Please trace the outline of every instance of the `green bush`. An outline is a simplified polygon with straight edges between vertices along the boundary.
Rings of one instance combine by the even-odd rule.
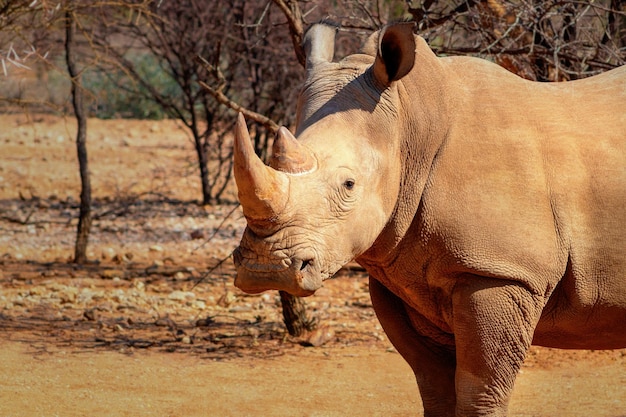
[[[111,70],[95,69],[86,71],[83,78],[83,85],[91,93],[90,114],[96,117],[106,119],[113,118],[162,119],[168,116],[164,109],[152,99],[147,89],[135,81],[126,73],[117,67]],[[143,54],[130,58],[138,75],[161,94],[171,100],[181,99],[182,92],[179,86],[171,76],[161,68],[156,58],[150,54]]]

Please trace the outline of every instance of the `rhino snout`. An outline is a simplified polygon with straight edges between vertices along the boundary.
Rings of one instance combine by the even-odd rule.
[[[277,264],[260,264],[247,262],[248,260],[244,258],[238,247],[233,254],[237,273],[235,280],[235,286],[247,293],[254,294],[269,290],[278,290],[285,291],[291,294],[302,297],[311,295],[322,286],[322,277],[315,269],[314,259],[310,258],[290,258],[282,261]]]

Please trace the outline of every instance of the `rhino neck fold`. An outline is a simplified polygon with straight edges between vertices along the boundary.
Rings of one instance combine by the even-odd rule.
[[[389,266],[401,258],[400,247],[413,225],[417,226],[421,216],[422,201],[429,179],[433,174],[433,168],[442,157],[446,142],[450,134],[449,129],[453,115],[445,87],[447,83],[445,69],[433,55],[434,62],[427,60],[420,65],[434,67],[424,69],[429,74],[428,79],[420,79],[421,73],[414,71],[408,76],[413,80],[403,80],[397,83],[401,124],[399,129],[401,133],[399,150],[400,168],[400,183],[396,204],[387,224],[370,249],[369,249],[355,260],[368,269],[375,265],[382,267]],[[433,79],[433,73],[438,75]]]

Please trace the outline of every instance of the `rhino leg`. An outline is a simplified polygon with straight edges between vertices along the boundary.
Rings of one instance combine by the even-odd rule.
[[[453,291],[453,327],[455,335],[457,368],[456,374],[457,416],[506,416],[509,398],[518,372],[523,362],[532,340],[534,330],[544,303],[544,298],[538,295],[533,295],[527,288],[516,282],[468,275],[459,279]]]
[[[370,277],[369,283],[370,293],[374,309],[381,324],[390,341],[411,367],[415,375],[422,399],[425,417],[450,417],[455,415],[455,363],[454,354],[448,349],[438,345],[416,331],[411,319],[415,322],[416,318],[409,316],[410,307],[406,306],[403,301],[375,279]]]

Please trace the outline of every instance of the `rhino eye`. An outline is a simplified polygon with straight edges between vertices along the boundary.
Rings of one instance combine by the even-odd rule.
[[[352,190],[354,188],[355,182],[353,179],[349,179],[344,182],[344,187],[349,190]]]

